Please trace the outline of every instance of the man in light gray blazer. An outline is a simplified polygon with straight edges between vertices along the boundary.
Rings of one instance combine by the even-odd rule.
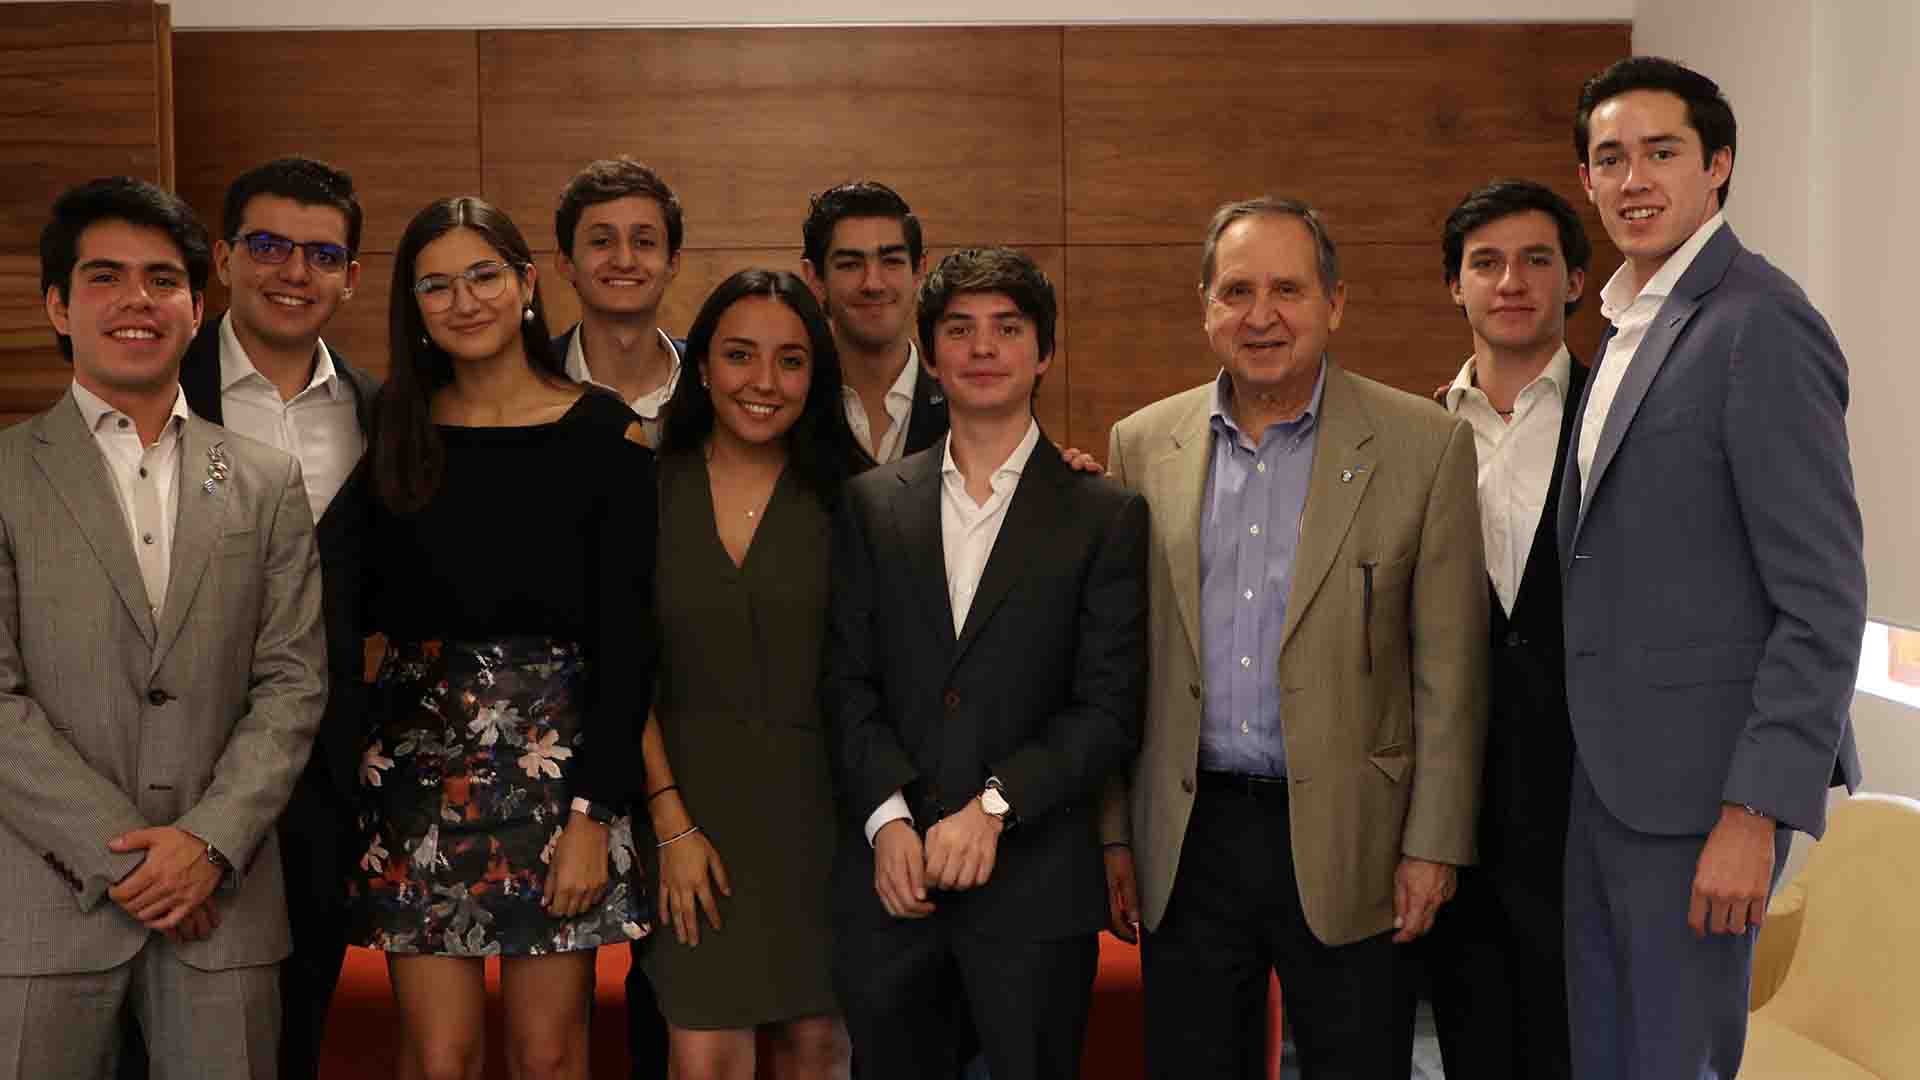
[[[87,183],[62,195],[42,236],[42,279],[48,316],[74,368],[73,386],[48,412],[0,433],[0,717],[8,761],[0,770],[0,1004],[0,1077],[110,1077],[117,1014],[129,999],[151,1049],[154,1077],[272,1077],[279,1016],[275,965],[290,948],[280,862],[272,828],[307,757],[325,700],[320,577],[308,499],[295,460],[191,416],[177,386],[180,360],[200,321],[209,254],[206,234],[180,199],[142,182],[120,178]]]
[[[1574,1077],[1734,1077],[1743,1051],[1753,943],[1793,830],[1821,834],[1829,786],[1861,778],[1848,712],[1862,638],[1866,593],[1861,523],[1847,454],[1847,365],[1829,328],[1791,279],[1742,246],[1721,216],[1734,159],[1734,113],[1712,81],[1671,61],[1632,57],[1586,84],[1575,121],[1581,180],[1626,263],[1600,293],[1611,326],[1575,418],[1558,504],[1568,698],[1576,748],[1566,865],[1566,934]]]

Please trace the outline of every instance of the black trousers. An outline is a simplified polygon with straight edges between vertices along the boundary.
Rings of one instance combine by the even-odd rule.
[[[1400,1047],[1410,1044],[1411,1012],[1403,1007],[1396,972],[1397,949],[1389,933],[1335,948],[1320,943],[1306,923],[1291,857],[1286,784],[1278,782],[1250,784],[1202,773],[1169,905],[1158,927],[1142,943],[1147,1072],[1155,1080],[1253,1080],[1265,1077],[1268,974],[1277,972],[1304,1080],[1405,1080],[1412,1064]]]
[[[926,919],[836,928],[834,976],[860,1076],[873,1080],[956,1076],[971,1057],[964,1020],[969,1017],[994,1080],[1078,1080],[1098,951],[1096,933],[1058,941],[1031,942],[994,939],[954,929],[939,914]]]
[[[630,944],[630,968],[625,983],[631,1080],[667,1080],[670,1042],[667,1026],[650,982],[643,969],[641,959],[650,943],[650,937]],[[671,927],[656,921],[654,933],[672,933]]]

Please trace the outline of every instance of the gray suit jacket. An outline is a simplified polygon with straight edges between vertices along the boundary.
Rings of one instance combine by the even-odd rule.
[[[1587,498],[1576,452],[1566,455],[1558,522],[1563,575],[1568,699],[1578,754],[1609,812],[1635,831],[1667,835],[1705,834],[1715,825],[1723,801],[1749,805],[1816,837],[1824,829],[1827,788],[1859,784],[1860,768],[1848,714],[1862,640],[1866,594],[1861,518],[1855,499],[1845,426],[1846,364],[1832,332],[1796,284],[1723,228],[1710,239],[1656,315],[1617,393],[1597,448]]]
[[[108,852],[109,838],[150,825],[171,824],[208,840],[232,860],[237,870],[219,893],[223,923],[208,940],[179,947],[179,959],[201,969],[274,963],[290,949],[274,823],[308,755],[325,700],[321,583],[310,511],[297,463],[286,455],[189,416],[181,445],[177,519],[168,594],[155,625],[112,479],[70,393],[46,413],[0,433],[0,726],[7,738],[0,775],[0,842],[0,976],[107,970],[130,959],[150,935],[105,894],[145,856]],[[210,493],[204,489],[210,448],[222,442],[231,471]]]

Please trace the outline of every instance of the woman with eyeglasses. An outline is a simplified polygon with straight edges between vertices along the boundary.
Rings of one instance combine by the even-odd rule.
[[[362,599],[365,628],[387,637],[361,771],[369,841],[351,888],[358,942],[385,951],[403,1022],[402,1077],[478,1077],[484,1053],[484,957],[500,956],[511,1074],[526,1078],[586,1077],[595,949],[646,935],[649,908],[627,814],[641,777],[640,733],[653,690],[654,463],[633,413],[613,395],[582,390],[553,356],[528,244],[504,213],[478,198],[436,201],[413,218],[397,249],[390,309],[391,366],[362,480],[369,485]]]
[[[817,690],[828,602],[830,509],[857,452],[845,419],[837,354],[828,322],[805,284],[792,273],[748,269],[725,280],[706,301],[690,328],[686,355],[698,378],[681,378],[666,408],[660,458],[660,687],[646,733],[647,805],[659,849],[661,933],[642,952],[670,1029],[670,1074],[680,1080],[752,1080],[762,1028],[775,1076],[790,1080],[826,1080],[847,1075],[849,1052],[830,978],[828,899],[837,817]]]

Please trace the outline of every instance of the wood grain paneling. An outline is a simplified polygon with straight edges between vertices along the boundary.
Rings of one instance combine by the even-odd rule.
[[[1061,240],[1060,30],[1056,29],[833,28],[772,30],[485,32],[481,37],[486,192],[509,209],[537,247],[552,248],[551,221],[561,190],[571,174],[590,159],[628,153],[656,167],[675,189],[685,206],[689,247],[754,248],[798,245],[809,194],[850,178],[871,177],[897,188],[921,216],[929,242],[1048,244]]]
[[[1198,287],[1200,244],[1072,247],[1068,250],[1068,303],[1074,313],[1076,361],[1067,432],[1076,443],[1104,454],[1111,424],[1132,411],[1211,378],[1220,368],[1204,337]],[[1330,338],[1329,351],[1345,368],[1423,396],[1453,377],[1472,350],[1471,333],[1442,282],[1436,241],[1424,245],[1350,244],[1339,247],[1348,294],[1341,328]],[[1569,345],[1578,356],[1590,358],[1601,328],[1596,301],[1588,297],[1569,328]]]
[[[1496,176],[1525,175],[1578,194],[1570,139],[1573,106],[1582,81],[1630,49],[1630,27],[1614,26],[1334,26],[1071,28],[1064,30],[1068,243],[1185,243],[1193,241],[1218,203],[1267,191],[1303,198],[1325,210],[1349,242],[1417,243],[1437,235],[1445,214],[1464,193]]]
[[[481,171],[476,36],[473,32],[195,32],[177,34],[173,45],[178,75],[175,86],[180,191],[217,234],[225,189],[239,173],[279,156],[295,154],[321,158],[352,173],[364,213],[362,250],[390,253],[412,215],[437,197],[479,192]]]

